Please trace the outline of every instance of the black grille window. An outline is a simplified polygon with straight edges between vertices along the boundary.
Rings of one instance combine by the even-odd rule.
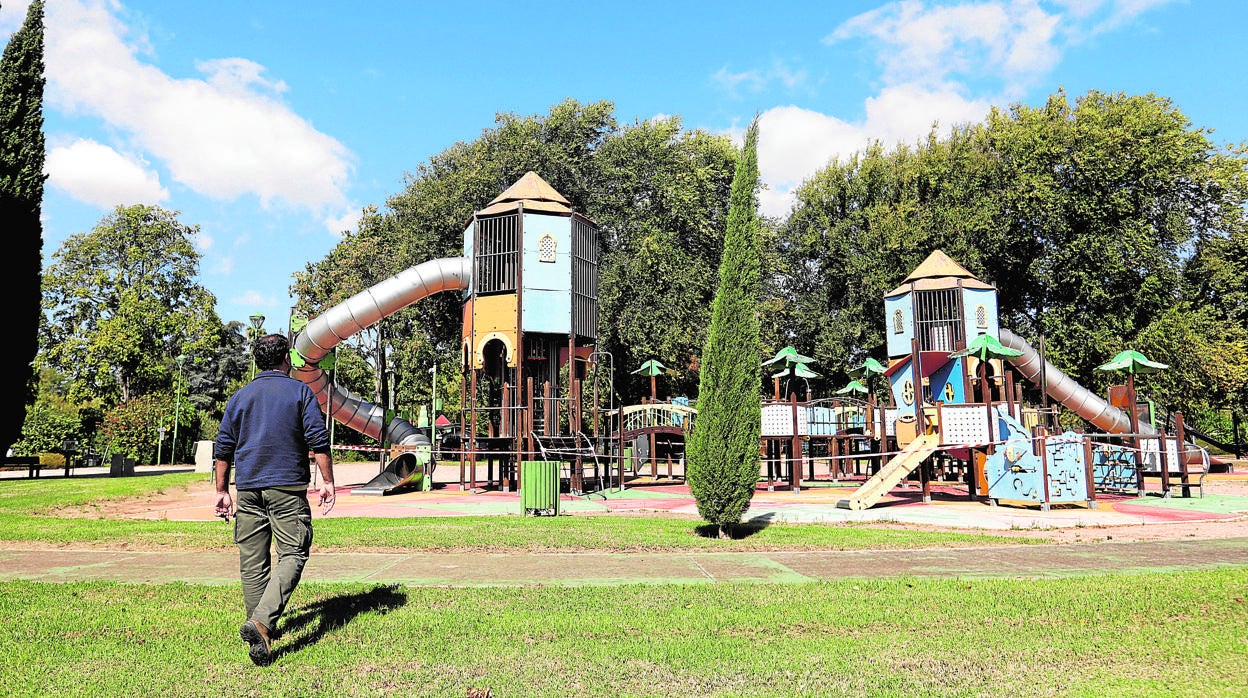
[[[503,292],[514,292],[517,288],[517,280],[519,268],[519,213],[502,216],[476,219],[474,244],[475,270],[474,285],[477,294],[484,294]]]

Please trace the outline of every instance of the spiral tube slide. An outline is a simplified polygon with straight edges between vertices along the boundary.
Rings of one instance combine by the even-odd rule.
[[[417,301],[436,293],[467,289],[470,283],[471,267],[468,257],[438,259],[419,264],[389,278],[333,307],[310,322],[295,339],[294,349],[305,362],[304,366],[294,369],[291,375],[311,387],[324,411],[340,423],[376,439],[404,446],[429,446],[429,440],[410,423],[398,417],[386,424],[384,409],[366,402],[349,391],[333,385],[324,371],[315,365],[341,342]]]

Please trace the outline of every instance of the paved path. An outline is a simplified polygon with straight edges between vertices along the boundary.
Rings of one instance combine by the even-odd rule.
[[[566,554],[314,553],[303,579],[318,582],[392,582],[425,586],[560,586],[734,582],[785,583],[821,580],[907,576],[972,578],[1057,577],[1124,572],[1248,567],[1248,537],[1137,542],[886,551],[850,551],[650,554]],[[0,580],[22,579],[59,582],[101,580],[147,583],[237,584],[237,555],[231,552],[137,552],[90,550],[0,550]]]

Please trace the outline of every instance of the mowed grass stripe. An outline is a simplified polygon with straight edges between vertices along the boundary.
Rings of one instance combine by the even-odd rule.
[[[1248,664],[1248,569],[1195,572],[1028,581],[1006,580],[975,581],[911,579],[798,584],[589,588],[431,589],[376,585],[303,585],[289,608],[275,666],[262,670],[251,666],[236,635],[240,614],[237,589],[182,585],[57,584],[13,582],[1,586],[0,681],[13,695],[331,695],[465,695],[470,688],[491,688],[496,696],[794,696],[1149,695],[1244,696]]]

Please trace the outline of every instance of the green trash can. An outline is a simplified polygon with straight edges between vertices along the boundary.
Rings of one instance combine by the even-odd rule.
[[[521,465],[520,480],[520,490],[522,509],[522,515],[559,515],[560,461],[523,461]]]

